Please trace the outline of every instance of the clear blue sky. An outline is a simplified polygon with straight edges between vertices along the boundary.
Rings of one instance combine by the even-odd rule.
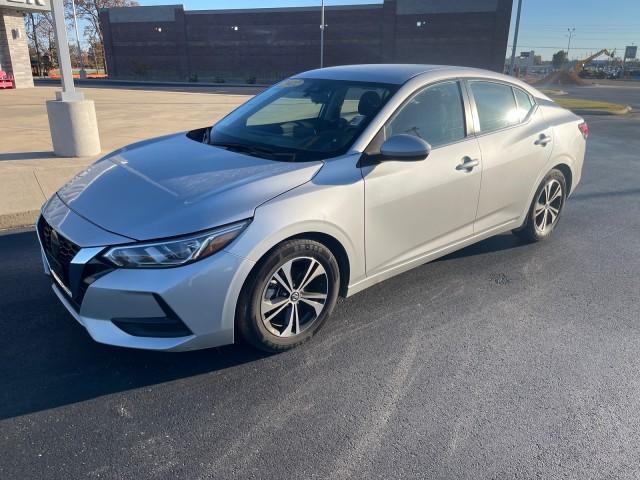
[[[548,60],[555,51],[568,48],[567,27],[575,28],[575,35],[572,40],[570,58],[580,58],[604,48],[618,48],[618,54],[622,54],[622,47],[633,44],[640,45],[640,0],[523,0],[520,36],[518,42],[518,53],[522,50],[534,50]],[[320,0],[186,0],[182,1],[160,0],[137,0],[143,5],[174,4],[182,3],[187,10],[300,6],[320,5]],[[335,5],[373,3],[382,3],[382,0],[326,0],[326,5]],[[514,0],[512,25],[509,43],[511,46],[518,0]]]

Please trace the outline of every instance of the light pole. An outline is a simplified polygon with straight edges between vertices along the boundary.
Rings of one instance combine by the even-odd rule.
[[[84,68],[84,64],[83,59],[81,46],[79,37],[77,20],[75,4],[75,0],[71,0],[74,25],[78,51],[80,67],[80,78],[82,79],[86,78],[86,72]]]
[[[517,12],[516,23],[515,27],[513,43],[512,52],[509,70],[509,75],[513,75],[513,73],[515,62],[515,57],[516,53],[518,36],[519,32],[519,27],[521,14],[522,0],[519,0]]]
[[[321,23],[320,28],[321,32],[320,43],[320,68],[324,68],[324,41],[325,19],[325,4],[324,0],[321,0]]]
[[[568,28],[568,38],[567,57],[567,61],[569,61],[569,55],[571,43],[572,38],[575,32],[575,28],[574,27],[572,28]]]

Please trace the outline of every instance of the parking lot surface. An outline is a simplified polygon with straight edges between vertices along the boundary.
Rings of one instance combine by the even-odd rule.
[[[611,81],[602,81],[602,85],[590,85],[578,87],[570,86],[562,86],[561,89],[565,91],[571,96],[586,99],[596,100],[616,103],[630,106],[636,113],[640,111],[640,82],[627,81],[616,84]]]
[[[184,354],[162,354],[112,348],[94,343],[59,304],[42,273],[37,241],[32,230],[0,236],[0,479],[62,478],[371,479],[408,478],[486,479],[547,478],[595,479],[640,477],[640,198],[640,116],[624,117],[589,117],[591,132],[582,183],[567,204],[560,224],[549,242],[526,245],[510,235],[498,236],[396,277],[339,303],[332,318],[312,341],[292,352],[267,356],[240,345]]]

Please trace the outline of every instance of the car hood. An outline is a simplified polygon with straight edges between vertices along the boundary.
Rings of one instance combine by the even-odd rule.
[[[236,153],[189,139],[184,132],[137,143],[114,152],[95,163],[59,190],[57,195],[71,210],[93,223],[111,232],[137,240],[147,240],[181,235],[207,229],[252,217],[256,208],[263,203],[312,179],[322,166],[321,161],[300,163],[274,161]]]

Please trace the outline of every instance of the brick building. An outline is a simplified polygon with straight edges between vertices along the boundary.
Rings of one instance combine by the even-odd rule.
[[[24,15],[30,11],[46,11],[50,10],[49,0],[0,0],[0,69],[13,77],[16,88],[22,88],[33,87],[33,81],[31,69],[31,63],[28,49]]]
[[[275,8],[234,10],[185,11],[182,5],[144,7],[114,8],[102,11],[100,18],[104,34],[108,68],[110,78],[187,81],[246,80],[255,78],[259,82],[272,82],[298,72],[319,67],[320,58],[320,7]],[[499,71],[503,68],[513,0],[384,0],[384,2],[361,5],[327,7],[325,23],[325,66],[359,63],[424,63],[475,66]]]

